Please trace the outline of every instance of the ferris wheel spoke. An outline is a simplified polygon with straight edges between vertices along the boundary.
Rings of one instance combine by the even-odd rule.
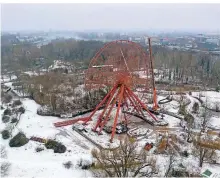
[[[121,53],[125,64],[128,72],[129,72],[129,74],[132,80],[132,82],[136,89],[136,85],[134,81],[133,82],[133,78],[129,68],[127,64],[126,58],[124,56],[122,49],[120,48]]]

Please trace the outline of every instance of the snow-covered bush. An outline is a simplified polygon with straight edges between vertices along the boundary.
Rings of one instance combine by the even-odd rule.
[[[10,110],[9,108],[5,110],[3,114],[6,115],[11,115],[12,114],[11,109]]]
[[[64,153],[66,151],[66,147],[62,144],[54,140],[48,140],[46,144],[45,145],[47,149],[53,149],[54,151],[54,153]]]
[[[21,112],[23,114],[25,111],[24,107],[20,107],[18,110],[18,112]]]
[[[26,137],[24,133],[20,132],[12,138],[9,143],[9,146],[12,147],[19,147],[25,145],[27,142],[28,144],[29,139]]]
[[[58,143],[57,141],[53,140],[48,140],[46,144],[45,145],[46,148],[49,149],[54,149],[55,147]]]
[[[54,153],[64,153],[66,151],[66,147],[60,143],[59,143],[55,146],[54,151]]]
[[[67,161],[69,162],[63,163],[63,166],[68,169],[72,168],[73,165],[71,161]]]
[[[1,158],[7,158],[7,153],[5,147],[2,145],[0,146],[1,150]]]
[[[18,120],[17,118],[12,118],[11,121],[11,123],[15,123],[19,121]]]
[[[184,115],[186,114],[186,106],[184,105],[180,105],[178,113]]]
[[[184,153],[182,153],[184,157],[188,157],[189,155],[189,154],[186,149],[185,151],[182,152]]]
[[[7,103],[11,102],[12,98],[12,96],[7,94],[6,96],[5,94],[4,101],[6,103]]]
[[[2,118],[2,122],[4,123],[8,123],[10,119],[10,116],[6,115],[5,114]]]
[[[22,104],[20,100],[15,100],[12,105],[13,107],[16,106],[17,106]]]
[[[2,162],[1,165],[1,175],[2,177],[7,176],[10,169],[11,164],[7,162]]]
[[[46,105],[42,106],[37,109],[37,114],[41,115],[45,115],[52,114],[52,108]]]
[[[4,161],[2,162],[1,163],[1,176],[3,177],[8,175],[10,168],[11,164],[9,162],[5,161]],[[5,147],[4,148],[1,144],[1,158],[5,158],[3,159],[7,158],[7,153]]]
[[[2,134],[2,138],[4,139],[8,139],[10,136],[10,132],[8,130],[4,130],[0,133]]]
[[[218,112],[220,111],[220,102],[216,102],[215,105],[215,111]]]
[[[193,104],[192,111],[193,113],[197,113],[199,109],[199,104],[200,103],[196,102]]]
[[[88,169],[95,163],[92,163],[92,161],[86,159],[82,159],[81,157],[81,159],[77,161],[77,166],[82,169]]]
[[[40,152],[44,150],[44,148],[42,147],[36,147],[35,151],[38,152]]]

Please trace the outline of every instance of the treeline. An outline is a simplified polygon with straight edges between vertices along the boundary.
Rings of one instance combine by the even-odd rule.
[[[72,62],[76,64],[80,61],[84,63],[84,65],[88,65],[89,61],[95,54],[103,45],[105,43],[98,41],[77,41],[73,39],[63,40],[54,40],[48,44],[44,45],[39,48],[36,45],[24,43],[20,43],[14,44],[12,39],[12,43],[4,43],[2,46],[2,51],[1,55],[2,59],[2,63],[5,69],[13,71],[20,69],[36,68],[40,67],[45,68],[52,64],[53,60],[64,60]]]
[[[43,75],[31,76],[23,74],[18,78],[17,83],[13,83],[15,89],[21,93],[28,95],[32,99],[33,99],[38,103],[43,106],[47,106],[51,112],[56,112],[60,113],[65,112],[70,112],[80,110],[78,111],[94,108],[99,102],[106,94],[107,90],[102,89],[98,90],[87,91],[82,84],[81,79],[74,75],[67,75],[59,73],[49,72]]]
[[[99,41],[78,41],[71,39],[67,40],[57,40],[53,41],[47,45],[41,47],[41,50],[44,56],[49,58],[50,57],[67,60],[69,61],[74,60],[82,61],[91,59],[95,54],[104,44],[103,42]]]
[[[167,79],[170,81],[169,82],[185,84],[191,83],[192,84],[209,85],[216,87],[216,86],[220,85],[220,57],[218,56],[214,56],[209,54],[201,53],[197,53],[189,51],[182,51],[163,49],[159,50],[157,49],[156,53],[154,50],[154,65],[156,69],[159,69],[160,74],[157,75],[162,75],[161,79]]]
[[[77,66],[82,67],[87,67],[91,59],[95,54],[104,44],[104,42],[98,41],[79,41],[72,39],[65,40],[67,39],[54,40],[48,44],[44,45],[39,48],[32,44],[17,42],[15,38],[11,37],[8,41],[4,38],[2,46],[2,72],[12,71],[14,73],[31,69],[36,71],[37,69],[42,68],[47,69],[53,62],[53,61],[58,59],[68,61]],[[158,46],[153,46],[154,66],[162,72],[162,78],[168,78],[170,82],[179,83],[197,83],[216,86],[220,84],[220,57],[202,53],[198,52],[171,50]],[[147,47],[145,45],[144,49],[147,51]]]

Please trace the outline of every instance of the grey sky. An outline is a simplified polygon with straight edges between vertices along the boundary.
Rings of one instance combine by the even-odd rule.
[[[1,16],[2,30],[45,30],[75,30],[106,29],[115,29],[119,30],[132,29],[142,29],[146,30],[151,29],[165,30],[169,29],[178,30],[220,30],[220,25],[219,21],[220,13],[220,4],[1,4]]]

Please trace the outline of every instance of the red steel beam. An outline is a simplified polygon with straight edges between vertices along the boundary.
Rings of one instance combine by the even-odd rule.
[[[134,108],[137,112],[139,114],[140,114],[140,110],[138,109],[136,104],[134,102],[129,94],[130,93],[125,90],[126,95]]]
[[[88,118],[84,123],[85,125],[90,119],[91,121],[92,117],[99,108],[104,104],[107,99],[111,94],[111,93],[115,91],[117,87],[117,83],[112,89],[104,98],[98,105],[95,110],[94,110]]]
[[[116,115],[114,121],[114,125],[113,125],[111,137],[110,142],[114,141],[113,140],[116,128],[118,117],[121,105],[121,102],[122,100],[125,87],[124,84],[122,84],[120,93],[119,98],[119,99]]]
[[[58,122],[54,123],[55,128],[56,127],[60,127],[64,126],[71,125],[79,121],[85,121],[89,118],[85,117],[87,118],[83,118],[68,120],[60,122]]]
[[[106,105],[104,109],[101,114],[100,114],[97,122],[95,128],[94,126],[93,131],[96,131],[97,127],[99,126],[102,121],[102,119],[106,111],[109,106],[110,102],[111,102],[113,97],[114,97],[116,89],[115,91],[114,89],[111,93]]]
[[[134,97],[139,103],[148,113],[155,121],[158,121],[156,117],[151,113],[145,105],[145,104],[141,102],[139,98],[127,87],[126,86],[126,90],[130,92],[129,93],[133,96],[134,96]]]
[[[112,103],[111,107],[110,107],[106,116],[103,122],[101,123],[100,128],[98,134],[100,134],[104,126],[107,122],[110,114],[112,110],[115,105],[121,91],[121,87],[119,92],[118,90],[118,92],[113,102]]]

